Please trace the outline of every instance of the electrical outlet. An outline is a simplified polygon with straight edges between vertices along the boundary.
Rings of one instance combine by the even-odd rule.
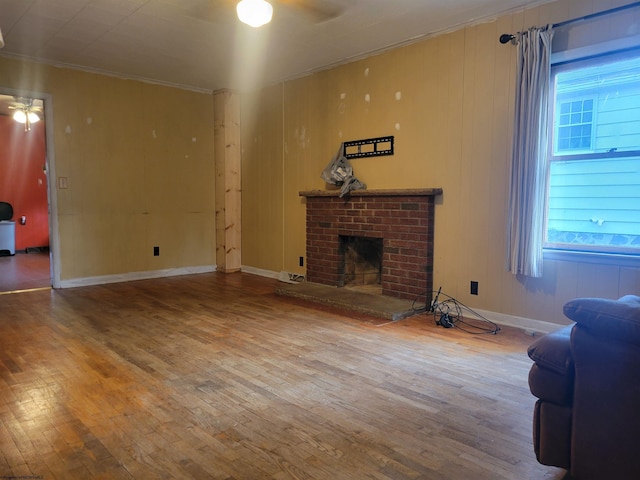
[[[470,284],[470,294],[473,295],[478,295],[478,282],[476,281],[471,281]]]
[[[160,254],[159,246],[154,246],[153,249],[153,255],[155,256],[159,256]]]
[[[300,256],[299,259],[299,266],[302,267],[304,266],[304,257]]]

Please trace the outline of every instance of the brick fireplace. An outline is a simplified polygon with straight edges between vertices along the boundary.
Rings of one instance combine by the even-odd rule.
[[[341,287],[345,285],[345,250],[340,244],[345,237],[380,239],[382,245],[380,281],[383,295],[413,300],[417,298],[422,302],[429,301],[433,287],[433,243],[435,196],[442,194],[441,188],[427,189],[391,190],[357,190],[340,199],[338,191],[307,191],[299,194],[306,198],[306,231],[307,281],[332,286]]]

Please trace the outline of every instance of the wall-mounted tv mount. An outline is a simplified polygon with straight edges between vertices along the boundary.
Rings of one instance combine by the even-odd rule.
[[[344,150],[343,154],[347,159],[352,158],[370,157],[377,156],[394,155],[394,136],[385,136],[387,137],[382,137],[367,139],[344,142]]]

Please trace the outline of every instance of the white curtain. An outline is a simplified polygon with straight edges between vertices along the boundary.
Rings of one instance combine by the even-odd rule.
[[[516,93],[510,191],[508,210],[507,269],[514,274],[541,278],[543,264],[542,251],[546,210],[547,205],[548,163],[547,155],[549,95],[550,89],[550,59],[553,30],[549,27],[531,29],[518,34],[518,55]]]

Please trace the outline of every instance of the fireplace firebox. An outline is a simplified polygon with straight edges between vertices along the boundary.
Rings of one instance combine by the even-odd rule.
[[[354,190],[346,197],[340,199],[338,191],[306,191],[299,194],[306,198],[306,229],[307,281],[331,286],[342,287],[350,280],[352,260],[344,261],[350,244],[358,242],[358,247],[365,245],[364,251],[370,253],[358,253],[367,260],[359,259],[358,276],[365,270],[365,264],[375,264],[366,266],[368,282],[379,274],[379,284],[383,295],[426,302],[430,302],[433,285],[433,245],[435,197],[442,194],[442,188],[427,189],[391,190]],[[376,258],[380,258],[379,273],[374,273]],[[381,253],[375,253],[377,246],[381,246]]]
[[[339,279],[338,286],[343,287],[366,289],[370,292],[382,293],[381,285],[383,252],[383,239],[357,236],[348,236],[340,235],[340,243],[339,254],[341,258],[342,268]]]

